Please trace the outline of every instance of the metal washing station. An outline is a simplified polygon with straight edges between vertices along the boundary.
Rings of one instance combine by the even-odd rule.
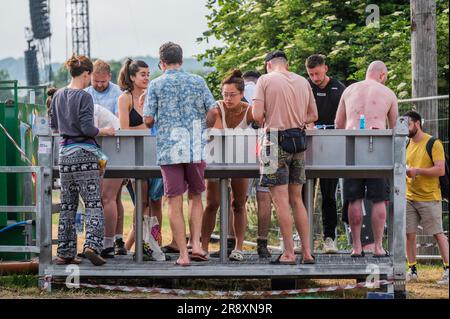
[[[375,273],[380,275],[380,279],[393,279],[393,284],[388,289],[401,293],[405,291],[405,212],[406,208],[405,191],[405,147],[408,131],[406,118],[399,118],[396,130],[311,130],[307,132],[308,148],[306,155],[306,172],[308,180],[304,194],[305,204],[310,217],[310,226],[312,230],[313,188],[315,178],[389,178],[391,182],[391,200],[389,204],[387,225],[388,229],[387,243],[392,256],[384,258],[373,258],[370,253],[363,258],[351,258],[347,252],[334,255],[315,254],[317,263],[313,265],[271,265],[268,260],[259,260],[256,254],[250,254],[241,262],[229,262],[226,252],[229,200],[227,179],[231,177],[259,177],[259,171],[256,154],[257,133],[240,132],[233,135],[223,131],[212,132],[213,139],[208,146],[208,164],[205,178],[220,178],[221,195],[220,216],[220,231],[221,257],[207,262],[192,262],[190,267],[175,266],[173,261],[161,262],[142,262],[142,205],[137,205],[136,220],[136,257],[134,261],[131,256],[118,256],[103,266],[97,268],[85,260],[79,267],[81,277],[211,278],[362,278]],[[149,131],[118,131],[115,137],[100,137],[96,139],[109,159],[105,177],[136,178],[137,203],[142,203],[141,193],[142,181],[150,177],[160,177],[160,170],[156,163],[156,138],[151,136]],[[40,276],[67,277],[66,266],[52,265],[52,203],[52,180],[58,176],[58,168],[55,164],[59,137],[50,134],[46,118],[41,118],[37,126],[39,139],[39,170],[42,174],[37,191],[41,193],[39,220],[37,224],[40,263],[39,270]]]

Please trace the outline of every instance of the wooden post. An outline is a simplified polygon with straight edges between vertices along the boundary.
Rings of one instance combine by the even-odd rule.
[[[437,49],[436,26],[436,0],[411,0],[411,43],[412,65],[412,97],[425,97],[436,96],[438,92],[437,73]],[[435,100],[415,103],[417,110],[422,116],[425,121],[424,130],[434,136],[438,137],[438,102]]]

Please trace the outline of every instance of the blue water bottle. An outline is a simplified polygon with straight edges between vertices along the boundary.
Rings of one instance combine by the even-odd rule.
[[[365,129],[365,118],[364,114],[361,114],[360,117],[360,129]]]

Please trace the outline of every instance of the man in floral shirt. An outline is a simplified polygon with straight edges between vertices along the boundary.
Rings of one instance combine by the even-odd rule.
[[[214,109],[216,102],[203,79],[199,76],[186,73],[182,69],[183,55],[182,48],[178,45],[170,42],[163,44],[160,48],[160,61],[159,65],[164,74],[150,83],[144,108],[144,119],[147,126],[151,128],[156,121],[158,127],[157,140],[157,161],[161,168],[164,184],[164,193],[168,198],[170,224],[175,241],[180,252],[180,256],[176,264],[183,266],[189,265],[190,261],[187,249],[185,227],[182,208],[182,196],[188,189],[189,201],[189,206],[192,210],[190,216],[190,232],[192,240],[192,260],[201,261],[207,260],[207,253],[202,250],[200,243],[200,234],[203,209],[201,195],[205,190],[204,174],[206,155],[204,151],[206,143],[204,132],[207,127],[206,121],[214,123],[215,116]]]

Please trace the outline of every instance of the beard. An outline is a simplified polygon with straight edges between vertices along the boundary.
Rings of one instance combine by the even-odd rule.
[[[414,138],[416,135],[418,131],[419,130],[415,127],[413,130],[409,130],[409,132],[408,137],[410,138]]]

